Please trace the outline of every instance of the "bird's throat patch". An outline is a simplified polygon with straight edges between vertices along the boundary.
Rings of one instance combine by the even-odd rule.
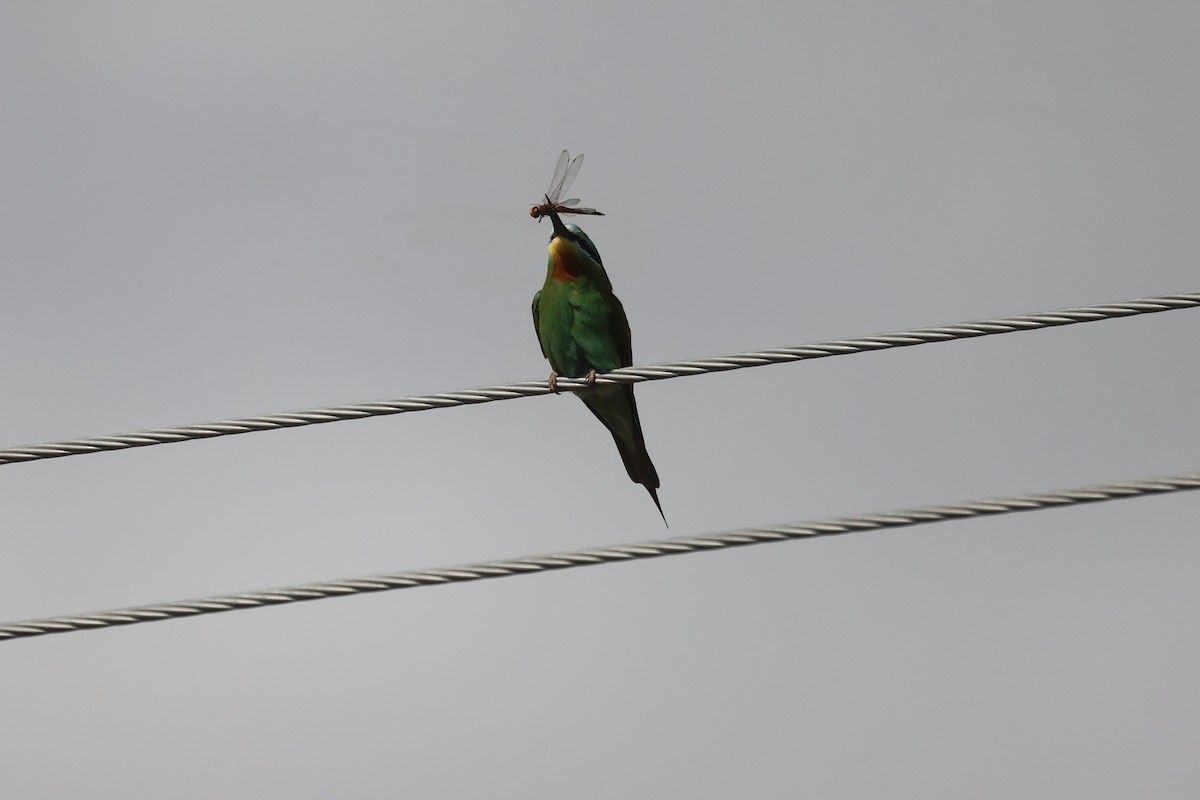
[[[552,240],[549,246],[550,258],[552,266],[551,277],[561,282],[573,282],[582,272],[582,266],[579,246],[574,242],[559,237]]]

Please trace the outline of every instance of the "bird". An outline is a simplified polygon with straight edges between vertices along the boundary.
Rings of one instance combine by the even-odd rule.
[[[588,386],[576,394],[611,434],[631,480],[645,487],[667,525],[658,493],[660,479],[646,448],[632,384],[595,385],[596,374],[632,365],[631,331],[624,308],[615,294],[595,244],[578,225],[563,223],[557,210],[549,202],[543,213],[553,222],[544,287],[533,296],[532,311],[534,326],[542,352],[552,369],[548,384],[556,394],[558,377],[584,378]]]

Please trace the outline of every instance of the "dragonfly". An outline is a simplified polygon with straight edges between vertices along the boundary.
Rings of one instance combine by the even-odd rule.
[[[546,203],[532,206],[529,213],[531,217],[540,220],[551,209],[560,214],[578,214],[602,216],[605,215],[593,208],[577,207],[578,198],[560,199],[573,183],[584,161],[584,154],[580,153],[574,159],[570,158],[568,151],[564,149],[560,155],[547,191],[544,197]]]

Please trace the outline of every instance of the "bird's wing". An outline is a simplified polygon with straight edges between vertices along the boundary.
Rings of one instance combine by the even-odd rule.
[[[631,331],[626,314],[620,301],[614,294],[609,294],[612,302],[612,313],[610,319],[612,338],[615,344],[620,361],[620,366],[627,367],[633,365]]]
[[[545,346],[542,342],[539,324],[539,305],[541,293],[540,290],[534,294],[532,302],[532,315],[535,332],[539,342],[539,346],[542,350],[543,356],[548,358],[546,351]]]
[[[570,301],[572,316],[570,329],[572,338],[584,357],[583,370],[594,369],[598,372],[608,372],[631,363],[629,331],[623,308],[612,293],[594,286],[588,291],[572,295]]]

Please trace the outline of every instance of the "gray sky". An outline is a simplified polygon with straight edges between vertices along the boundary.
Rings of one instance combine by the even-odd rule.
[[[789,3],[765,4],[33,3],[0,3],[1,446],[545,377],[528,307],[544,276],[548,230],[527,217],[563,147],[588,154],[577,194],[610,216],[586,221],[633,325],[635,361],[645,363],[1198,289],[1200,9],[1189,3]],[[21,641],[0,646],[0,767],[10,797],[422,796],[647,797],[838,797],[1189,796],[1200,790],[1198,496],[1183,495],[1061,510]],[[0,621],[655,538],[666,533],[649,498],[627,479],[608,435],[575,398],[562,396],[5,467]],[[642,419],[674,536],[1196,470],[1197,310],[1121,321],[651,384],[637,389]]]

